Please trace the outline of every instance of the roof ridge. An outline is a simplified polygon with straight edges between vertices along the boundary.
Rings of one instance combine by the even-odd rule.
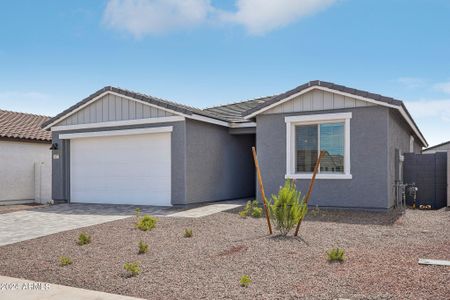
[[[228,106],[238,104],[244,103],[252,101],[255,101],[267,98],[271,98],[272,97],[277,96],[277,94],[273,94],[275,95],[263,96],[254,98],[245,100],[238,101],[222,104],[217,105],[209,107],[204,108],[203,110],[212,109],[220,107]]]

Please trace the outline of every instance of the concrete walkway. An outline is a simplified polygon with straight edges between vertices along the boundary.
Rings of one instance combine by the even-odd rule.
[[[244,204],[224,204],[220,203],[222,204],[212,204],[203,206],[174,213],[167,215],[169,217],[176,217],[197,218],[203,217],[224,211],[236,208],[241,206]]]
[[[125,296],[89,290],[54,284],[37,282],[9,277],[4,276],[0,276],[0,299],[5,300],[14,300],[18,299],[25,300],[57,300],[61,299],[68,300],[77,300],[81,299],[86,300],[138,300],[139,298]]]

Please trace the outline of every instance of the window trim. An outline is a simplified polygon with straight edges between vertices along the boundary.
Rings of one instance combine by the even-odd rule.
[[[312,173],[295,173],[295,126],[300,125],[309,125],[316,124],[318,125],[326,123],[344,122],[344,173],[339,174],[323,173],[318,172],[315,179],[352,179],[350,159],[350,121],[352,117],[352,112],[348,112],[344,113],[319,114],[309,115],[305,115],[289,116],[285,117],[286,129],[286,172],[285,179],[312,179]]]

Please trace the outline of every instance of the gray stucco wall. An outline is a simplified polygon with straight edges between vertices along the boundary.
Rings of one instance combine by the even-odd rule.
[[[397,165],[398,159],[396,159],[396,154],[395,150],[398,149],[399,153],[402,155],[410,152],[410,138],[412,134],[414,137],[414,153],[420,153],[421,147],[418,138],[412,131],[402,117],[398,112],[394,110],[389,110],[388,127],[388,156],[388,170],[389,174],[388,178],[389,198],[389,207],[392,207],[395,203],[395,176]]]
[[[187,157],[186,174],[187,201],[191,203],[241,198],[254,196],[255,192],[255,173],[252,158],[251,148],[255,142],[255,134],[247,134],[231,135],[228,128],[187,119],[186,124]]]
[[[345,207],[371,209],[385,209],[389,207],[387,182],[388,172],[388,150],[387,143],[389,109],[381,106],[372,106],[319,112],[323,113],[352,112],[352,118],[350,124],[350,155],[352,179],[317,179],[311,199],[309,204],[330,207]],[[283,184],[286,171],[286,124],[283,117],[290,115],[301,115],[309,113],[292,113],[290,114],[278,114],[260,115],[256,117],[257,127],[257,149],[265,190],[268,196],[278,191],[279,187]],[[306,194],[310,180],[296,180],[297,187]],[[259,191],[257,191],[259,200],[260,198]]]
[[[186,132],[185,121],[179,122],[147,124],[143,125],[88,129],[64,131],[66,133],[104,131],[123,129],[143,128],[167,126],[173,126],[171,142],[171,154],[172,162],[171,169],[172,177],[171,190],[172,204],[186,204],[186,180],[185,176],[186,156]],[[58,150],[54,150],[53,154],[59,154],[59,159],[52,159],[52,196],[54,200],[70,200],[70,140],[59,140],[59,134],[63,132],[52,132],[53,143],[58,143]]]

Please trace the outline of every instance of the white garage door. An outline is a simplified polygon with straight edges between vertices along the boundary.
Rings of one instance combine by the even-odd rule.
[[[70,176],[71,202],[124,204],[145,205],[155,205],[166,206],[171,205],[171,155],[170,132],[156,133],[132,135],[108,136],[100,136],[84,138],[73,138],[70,142]]]

